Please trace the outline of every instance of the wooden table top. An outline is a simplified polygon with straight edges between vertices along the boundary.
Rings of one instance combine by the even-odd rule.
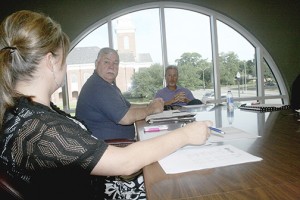
[[[223,142],[221,144],[230,144],[253,155],[263,158],[262,161],[215,168],[176,174],[165,174],[158,162],[152,164],[147,166],[143,169],[146,191],[148,200],[183,199],[218,200],[224,199],[233,200],[253,200],[262,199],[267,200],[300,199],[300,123],[295,117],[291,111],[279,111],[268,113],[258,113],[236,110],[233,125],[235,127],[246,127],[250,124],[247,131],[253,131],[253,126],[250,122],[256,121],[257,127],[256,134],[262,136],[256,139],[242,139],[233,141]],[[228,125],[226,120],[225,111],[215,111],[220,121],[214,121],[224,127]],[[140,121],[136,123],[138,135],[144,132],[142,128],[146,125],[145,121]],[[206,117],[208,112],[202,112]],[[244,126],[240,121],[242,118]]]

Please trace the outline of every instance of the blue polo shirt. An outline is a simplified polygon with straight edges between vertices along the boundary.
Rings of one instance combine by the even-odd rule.
[[[93,75],[89,78],[83,86],[80,92],[77,103],[76,110],[76,117],[84,122],[93,135],[98,138],[103,140],[120,138],[127,139],[135,139],[135,131],[134,124],[128,125],[122,125],[118,124],[121,119],[125,116],[131,105],[124,97],[119,89],[115,84],[111,84],[104,80],[94,71]]]
[[[177,93],[184,92],[186,96],[189,100],[191,100],[195,99],[195,98],[191,92],[191,91],[186,88],[180,87],[182,86],[177,86],[176,90],[171,90],[166,87],[160,90],[158,90],[155,96],[155,98],[162,98],[166,103],[166,101],[170,101]],[[183,102],[177,102],[173,104],[172,105],[172,106],[176,105],[181,106],[187,105],[187,103]]]

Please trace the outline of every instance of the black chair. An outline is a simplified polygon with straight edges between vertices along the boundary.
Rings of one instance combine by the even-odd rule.
[[[200,105],[204,103],[200,100],[198,99],[194,99],[190,101],[190,103],[189,101],[187,105]]]
[[[19,188],[17,183],[4,171],[1,168],[0,170],[0,194],[1,200],[24,200],[24,197],[21,192]]]
[[[300,94],[299,90],[300,86],[300,73],[294,81],[292,85],[291,92],[291,108],[294,110],[300,109]]]

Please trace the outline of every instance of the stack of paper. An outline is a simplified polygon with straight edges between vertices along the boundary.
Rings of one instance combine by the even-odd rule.
[[[205,146],[202,148],[190,148],[182,149],[170,155],[159,161],[159,163],[165,172],[166,174],[170,174],[186,172],[191,171],[226,166],[239,164],[243,163],[261,161],[262,158],[254,156],[231,145],[222,145],[220,146]]]
[[[175,110],[166,110],[168,111],[164,111],[161,113],[155,114],[147,116],[145,120],[149,123],[159,122],[172,121],[186,121],[188,122],[195,121],[195,117],[196,113],[187,112],[183,111]]]

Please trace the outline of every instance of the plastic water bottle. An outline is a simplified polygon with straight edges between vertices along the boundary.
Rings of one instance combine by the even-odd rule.
[[[231,125],[233,123],[234,115],[234,103],[233,96],[231,91],[228,91],[227,94],[227,113],[228,123]]]
[[[227,93],[227,111],[233,111],[234,109],[234,102],[232,92],[229,90]]]
[[[232,124],[234,120],[234,110],[230,111],[227,111],[227,117],[229,125],[233,125]]]

